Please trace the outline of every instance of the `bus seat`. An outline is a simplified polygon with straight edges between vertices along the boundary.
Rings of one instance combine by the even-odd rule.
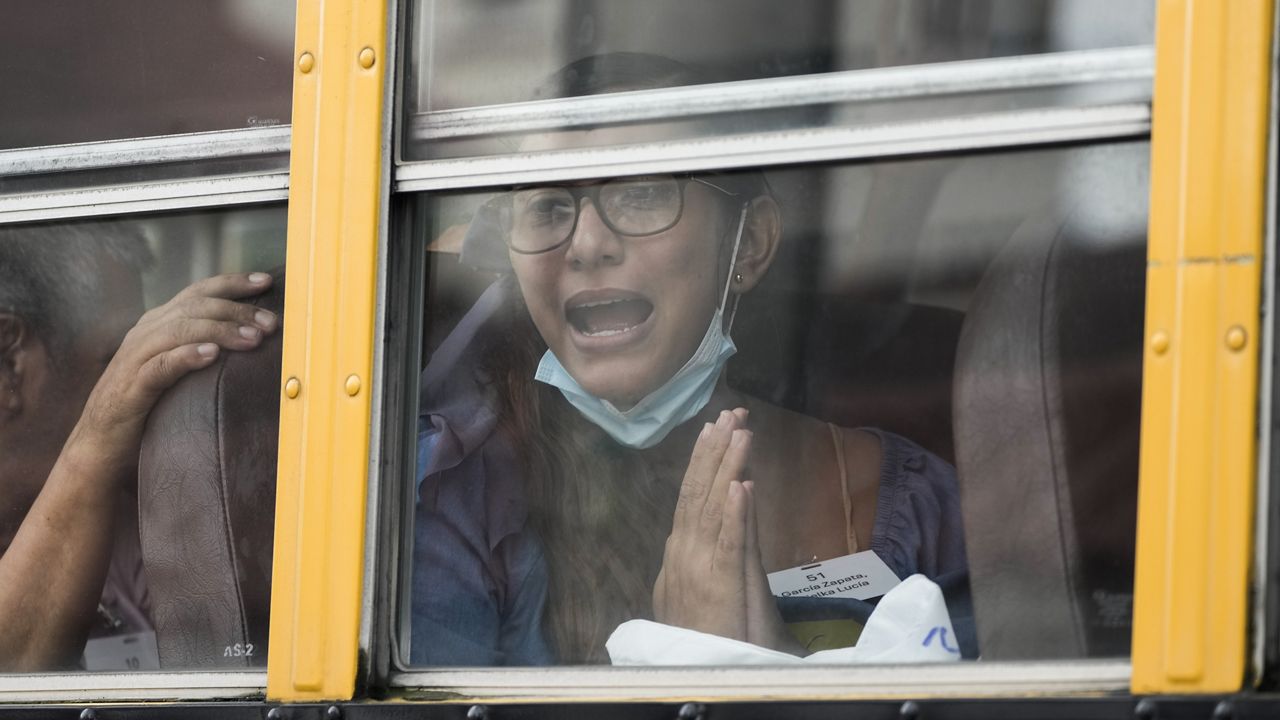
[[[153,409],[145,429],[139,463],[139,521],[141,545],[161,665],[165,669],[257,668],[266,664],[274,521],[282,331],[278,329],[251,352],[224,352],[212,366],[188,376],[171,388]],[[280,274],[270,291],[250,301],[283,317],[284,277]]]
[[[952,389],[955,352],[963,320],[960,311],[911,303],[872,303],[831,300],[816,315],[815,332],[810,334],[807,353],[815,365],[807,377],[807,413],[850,427],[873,426],[905,437],[954,464],[952,421]]]
[[[962,323],[962,312],[904,302],[870,302],[829,293],[773,293],[757,290],[745,299],[735,321],[734,339],[741,351],[728,365],[730,386],[790,409],[846,427],[874,426],[906,437],[952,463],[952,378],[956,344]]]
[[[1092,213],[1109,213],[1109,223],[1082,213],[1060,212],[1024,222],[987,270],[967,313],[957,354],[954,405],[957,461],[980,652],[987,659],[1073,658],[1128,655],[1131,631],[1145,286],[1145,207],[1114,207],[1118,201],[1103,198],[1082,205]]]

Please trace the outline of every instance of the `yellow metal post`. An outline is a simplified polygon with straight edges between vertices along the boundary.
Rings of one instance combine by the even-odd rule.
[[[279,463],[267,697],[278,700],[346,699],[352,696],[357,667],[368,457],[375,305],[377,244],[381,194],[382,120],[387,17],[387,0],[300,0],[297,13]]]
[[[1273,0],[1160,0],[1157,17],[1145,358],[1132,683],[1134,693],[1230,692],[1241,688],[1245,672],[1249,561],[1252,556],[1256,451],[1256,414],[1268,100]]]

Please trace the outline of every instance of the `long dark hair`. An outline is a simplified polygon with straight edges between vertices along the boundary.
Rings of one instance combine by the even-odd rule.
[[[550,578],[543,629],[561,663],[608,663],[604,642],[617,624],[632,618],[652,618],[651,596],[675,503],[677,485],[650,462],[647,453],[622,447],[579,415],[553,387],[532,380],[537,363],[547,348],[531,319],[513,275],[501,279],[508,302],[491,318],[478,347],[479,371],[494,383],[500,400],[498,434],[516,450],[524,483],[524,495],[531,527],[543,546]]]
[[[532,381],[536,365],[547,348],[530,317],[514,278],[507,276],[507,295],[511,300],[496,321],[490,342],[481,354],[487,375],[497,383],[502,404],[499,429],[516,448],[523,465],[529,522],[543,544],[549,572],[549,594],[543,627],[561,663],[607,663],[605,641],[618,623],[635,618],[652,618],[652,591],[660,567],[684,467],[663,467],[653,452],[626,449],[580,416],[553,387]],[[545,96],[565,96],[693,84],[706,81],[697,72],[669,58],[635,53],[620,53],[587,57],[563,68],[539,93]],[[745,198],[768,192],[767,184],[757,172],[722,176],[722,182]],[[728,203],[722,227],[731,226],[739,205]]]

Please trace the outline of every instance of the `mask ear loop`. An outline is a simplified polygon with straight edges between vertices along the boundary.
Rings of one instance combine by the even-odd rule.
[[[733,279],[737,256],[743,231],[745,226],[745,222],[749,208],[749,204],[744,201],[732,250],[731,259],[721,300],[719,304],[719,309],[722,315],[725,308]],[[736,295],[729,315],[728,322],[724,330],[726,337],[730,334],[736,315],[741,295]]]

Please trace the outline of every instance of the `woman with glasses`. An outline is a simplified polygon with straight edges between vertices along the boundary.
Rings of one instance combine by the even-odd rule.
[[[609,662],[604,643],[620,622],[642,617],[801,655],[816,648],[786,626],[796,619],[865,619],[871,606],[852,599],[773,598],[765,574],[871,549],[902,579],[918,571],[965,592],[965,559],[953,468],[903,438],[875,430],[844,429],[737,392],[723,380],[724,363],[737,351],[732,336],[738,299],[758,285],[774,260],[782,232],[781,210],[759,173],[629,177],[512,189],[485,204],[471,222],[462,256],[501,247],[509,273],[485,293],[431,359],[423,378],[420,408],[410,658],[417,665],[498,665]],[[661,58],[625,54],[588,58],[562,70],[560,96],[690,83],[687,68]],[[594,142],[626,142],[628,129],[597,128]],[[563,134],[531,141],[525,147],[540,150],[565,138]],[[970,652],[963,622],[955,623]]]

